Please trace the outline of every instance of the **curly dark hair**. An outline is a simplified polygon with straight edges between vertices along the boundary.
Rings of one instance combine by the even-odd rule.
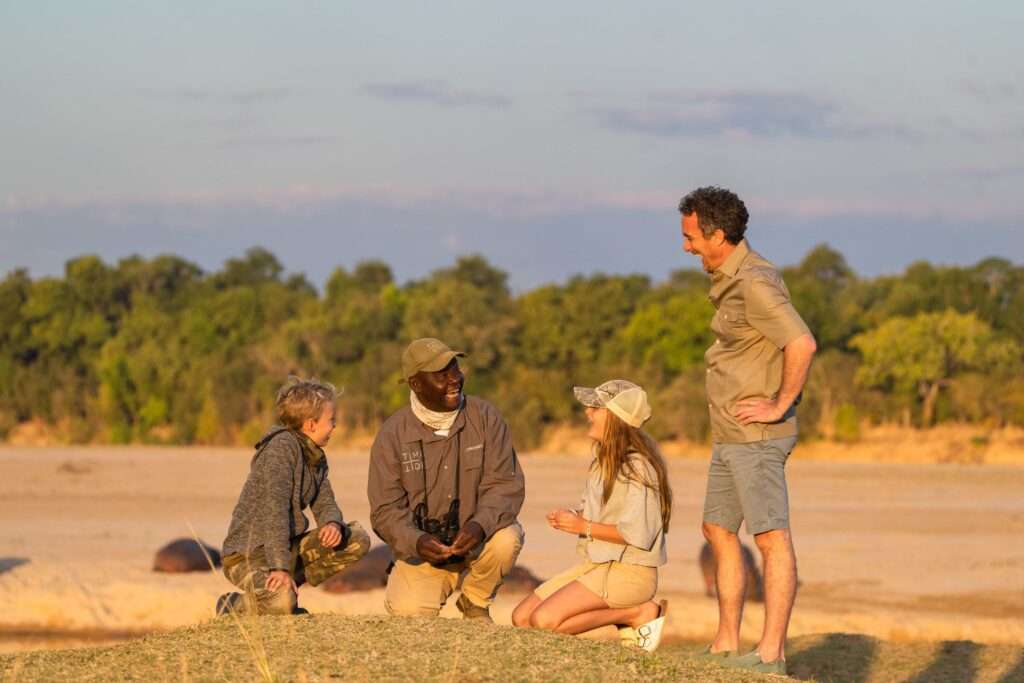
[[[747,226],[749,215],[744,203],[735,193],[717,186],[709,186],[696,189],[683,197],[679,204],[679,210],[682,215],[688,216],[696,212],[699,226],[706,237],[710,237],[718,228],[722,230],[728,242],[735,245],[743,239]]]

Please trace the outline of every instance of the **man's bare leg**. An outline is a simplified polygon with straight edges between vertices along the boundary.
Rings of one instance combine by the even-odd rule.
[[[737,534],[715,524],[704,522],[702,528],[705,537],[711,545],[715,557],[716,568],[717,595],[719,610],[719,625],[717,634],[711,645],[711,652],[734,651],[739,649],[739,636],[743,610],[746,586],[746,575],[740,543]]]
[[[785,656],[785,642],[790,618],[795,598],[797,579],[797,567],[795,554],[789,529],[778,529],[755,535],[755,541],[762,555],[764,567],[765,611],[764,633],[757,648],[762,662],[772,662]]]

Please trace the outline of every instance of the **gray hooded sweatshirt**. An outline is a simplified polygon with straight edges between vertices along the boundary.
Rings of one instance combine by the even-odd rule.
[[[274,427],[256,445],[257,452],[253,457],[249,474],[233,513],[228,533],[223,545],[223,557],[235,554],[249,555],[262,547],[271,570],[293,571],[292,545],[308,530],[308,522],[302,511],[309,506],[319,527],[331,522],[343,523],[343,518],[334,496],[328,477],[328,466],[323,451],[304,435],[281,427]]]

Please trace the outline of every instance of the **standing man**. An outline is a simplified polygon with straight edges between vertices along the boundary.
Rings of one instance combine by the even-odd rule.
[[[797,583],[796,559],[790,531],[785,463],[796,443],[798,430],[795,410],[817,346],[812,334],[793,306],[777,267],[752,250],[744,238],[749,215],[744,204],[735,193],[716,187],[702,187],[685,196],[680,203],[684,251],[700,257],[704,270],[711,275],[710,300],[717,311],[710,325],[716,339],[706,353],[706,388],[713,440],[702,529],[715,554],[720,622],[717,634],[704,656],[722,665],[768,673],[785,674],[785,641]],[[739,656],[739,637],[745,591],[745,571],[737,532],[744,521],[764,559],[765,617],[763,634],[755,650]]]
[[[497,409],[485,400],[463,395],[464,378],[457,359],[465,354],[453,350],[435,338],[413,340],[402,355],[403,382],[410,384],[410,403],[385,420],[372,447],[368,483],[372,528],[391,548],[396,560],[387,580],[385,609],[392,615],[437,615],[462,578],[461,595],[456,604],[465,617],[492,621],[488,610],[495,594],[517,559],[525,535],[517,520],[525,495],[525,484],[508,427]]]

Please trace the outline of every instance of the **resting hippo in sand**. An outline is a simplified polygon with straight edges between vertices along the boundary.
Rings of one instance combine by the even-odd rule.
[[[393,561],[393,554],[387,545],[378,545],[360,560],[340,572],[322,585],[323,590],[332,593],[344,593],[371,590],[387,586],[387,570]],[[529,569],[516,565],[505,579],[501,589],[506,592],[529,592],[542,583]]]
[[[221,562],[220,552],[214,548],[194,539],[180,538],[169,543],[158,550],[154,558],[153,571],[172,573],[179,573],[211,570],[211,561],[214,567],[219,567]]]
[[[752,551],[747,545],[740,545],[747,577],[746,584],[746,599],[755,602],[764,602],[763,580]],[[699,555],[699,562],[705,587],[705,594],[709,597],[716,596],[716,565],[710,543],[704,543]]]

